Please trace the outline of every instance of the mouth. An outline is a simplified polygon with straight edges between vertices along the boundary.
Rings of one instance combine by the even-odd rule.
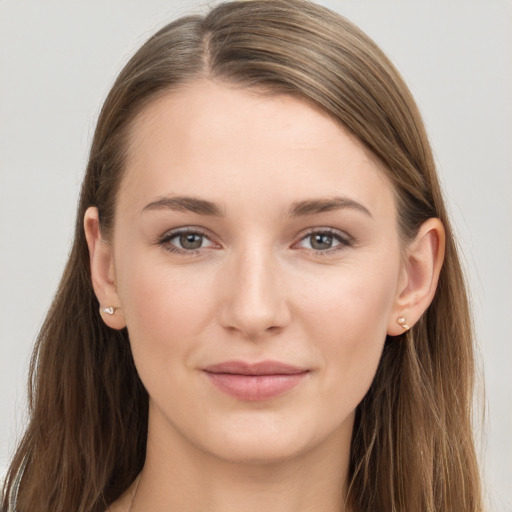
[[[310,370],[275,361],[264,361],[253,364],[240,361],[229,361],[205,367],[203,371],[213,385],[220,391],[240,400],[251,401],[259,401],[268,400],[282,395],[296,387],[308,374]]]

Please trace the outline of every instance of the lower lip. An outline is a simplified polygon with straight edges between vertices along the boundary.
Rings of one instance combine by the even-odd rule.
[[[294,374],[260,375],[247,375],[205,372],[213,384],[221,391],[238,399],[249,401],[260,401],[267,400],[282,395],[297,386],[308,373],[307,371]]]

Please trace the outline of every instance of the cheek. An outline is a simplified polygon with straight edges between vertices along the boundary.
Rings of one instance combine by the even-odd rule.
[[[365,395],[373,380],[380,358],[386,337],[388,322],[394,306],[397,272],[392,265],[387,267],[382,263],[358,269],[353,267],[347,272],[340,271],[336,276],[331,276],[328,286],[321,289],[311,286],[308,293],[303,295],[302,306],[304,327],[308,332],[308,338],[317,341],[314,345],[319,359],[324,367],[324,388],[328,396],[345,403],[345,411],[354,408]]]
[[[325,335],[330,338],[336,333],[343,338],[365,338],[364,333],[376,332],[385,335],[389,318],[395,302],[397,284],[398,270],[395,266],[377,262],[373,265],[354,265],[339,269],[329,269],[325,276],[315,276],[311,279],[302,277],[294,295],[298,298],[297,303],[301,311],[298,315],[305,317],[308,325],[313,326],[321,333],[325,331]]]
[[[134,257],[124,263],[118,278],[118,291],[124,311],[134,357],[140,372],[144,372],[142,366],[151,365],[153,371],[165,362],[166,366],[183,361],[194,349],[200,334],[211,319],[213,313],[212,294],[208,292],[211,279],[204,275],[191,273],[184,269],[172,269],[156,259],[145,263],[143,258],[138,259]]]

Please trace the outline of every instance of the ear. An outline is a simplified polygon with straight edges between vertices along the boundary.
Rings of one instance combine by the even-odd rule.
[[[420,228],[416,237],[409,245],[406,250],[403,272],[404,274],[393,311],[388,327],[388,335],[395,336],[400,335],[415,324],[433,300],[444,258],[445,248],[445,231],[442,222],[437,218],[431,218],[424,222]],[[402,319],[400,324],[398,319]]]
[[[86,212],[84,218],[84,227],[90,258],[91,279],[95,294],[100,304],[100,313],[105,323],[110,327],[116,329],[123,329],[126,325],[124,315],[122,310],[117,292],[114,267],[112,246],[102,238],[100,228],[98,210],[94,207],[89,207]],[[102,310],[111,307],[113,308],[113,314],[108,314]]]

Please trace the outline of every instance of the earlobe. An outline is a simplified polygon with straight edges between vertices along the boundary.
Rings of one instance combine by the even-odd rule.
[[[438,283],[440,273],[444,259],[445,245],[445,229],[439,218],[431,218],[424,222],[420,228],[416,237],[409,245],[407,249],[404,266],[405,276],[405,284],[399,291],[394,309],[388,325],[388,335],[395,336],[403,333],[414,325],[432,302]]]
[[[97,207],[89,207],[86,212],[84,218],[84,226],[85,234],[89,251],[91,276],[92,283],[95,293],[100,305],[99,311],[105,323],[110,327],[116,329],[121,329],[126,326],[124,317],[117,292],[113,259],[112,246],[102,238]]]

